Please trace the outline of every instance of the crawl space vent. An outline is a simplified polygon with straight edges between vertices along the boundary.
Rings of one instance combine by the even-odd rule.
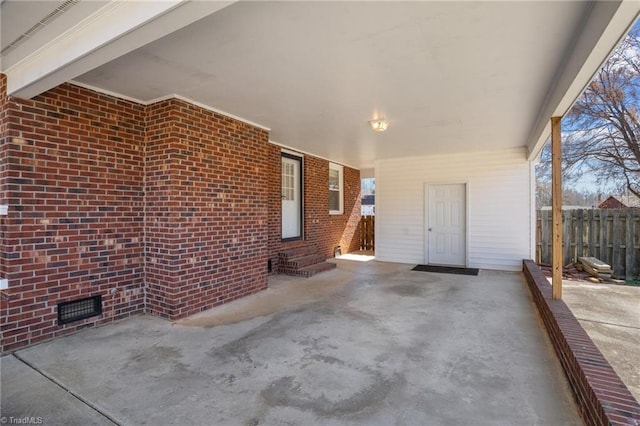
[[[69,323],[90,317],[100,315],[102,312],[102,298],[100,294],[92,297],[58,304],[58,322],[60,325]]]

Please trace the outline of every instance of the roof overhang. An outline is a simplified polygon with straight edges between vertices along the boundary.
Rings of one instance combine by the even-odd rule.
[[[2,72],[8,75],[7,94],[23,98],[31,98],[61,84],[194,22],[229,5],[234,1],[196,1],[182,0],[140,1],[118,0],[90,2],[85,0],[82,6],[94,4],[97,8],[85,8],[87,15],[79,16],[68,28],[59,26],[56,21],[51,22],[52,30],[43,26],[42,34],[34,34],[41,39],[40,44],[27,46],[24,50],[20,45],[2,58]],[[36,4],[36,9],[43,9],[43,5],[50,4],[49,9],[55,9],[56,2],[37,1],[21,2],[3,0],[1,19],[3,30],[16,34],[15,27],[22,23],[13,19],[12,13],[31,8]],[[13,41],[3,35],[2,46]],[[23,16],[34,16],[26,12]]]
[[[8,94],[28,99],[67,81],[145,103],[175,95],[271,130],[271,139],[279,144],[360,168],[372,168],[376,159],[521,147],[529,159],[535,158],[550,133],[549,118],[565,114],[633,23],[640,11],[639,1],[453,2],[228,2],[176,0],[133,2],[123,0],[101,1],[75,0],[71,7],[23,44],[2,55],[2,72],[8,75]],[[3,0],[0,9],[3,34],[16,34],[34,24],[25,18],[34,11],[65,2],[26,2]],[[368,121],[385,115],[392,125],[385,134],[375,134],[368,126]]]
[[[640,12],[640,2],[636,1],[602,1],[591,3],[580,32],[576,34],[565,54],[565,58],[557,72],[538,117],[533,127],[527,145],[528,160],[536,159],[551,133],[550,117],[564,116],[570,109],[608,57],[628,32]]]

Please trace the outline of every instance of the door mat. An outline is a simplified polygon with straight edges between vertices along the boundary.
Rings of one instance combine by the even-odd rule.
[[[480,270],[476,268],[469,268],[451,267],[428,265],[418,265],[411,269],[417,271],[427,272],[444,273],[464,275],[477,276]]]

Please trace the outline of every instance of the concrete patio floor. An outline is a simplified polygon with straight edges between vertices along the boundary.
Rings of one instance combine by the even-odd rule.
[[[582,425],[565,379],[528,294],[522,274],[481,271],[479,276],[448,275],[410,271],[410,266],[376,262],[360,262],[340,259],[338,268],[308,279],[279,276],[270,277],[269,290],[175,323],[149,316],[139,316],[32,347],[2,357],[2,418],[42,417],[43,424],[94,424],[321,425]]]
[[[640,400],[640,287],[609,284],[595,284],[583,281],[573,281],[563,280],[563,299],[595,344],[636,399]]]

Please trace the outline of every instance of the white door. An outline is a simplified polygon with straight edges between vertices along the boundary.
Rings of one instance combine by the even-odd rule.
[[[288,154],[282,153],[282,160],[281,188],[282,208],[282,240],[300,239],[302,235],[302,206],[301,169],[302,159]]]
[[[427,260],[427,264],[458,266],[466,266],[466,184],[439,184],[437,185],[428,185],[426,193],[427,201],[427,217],[425,222],[427,226],[426,236]]]

